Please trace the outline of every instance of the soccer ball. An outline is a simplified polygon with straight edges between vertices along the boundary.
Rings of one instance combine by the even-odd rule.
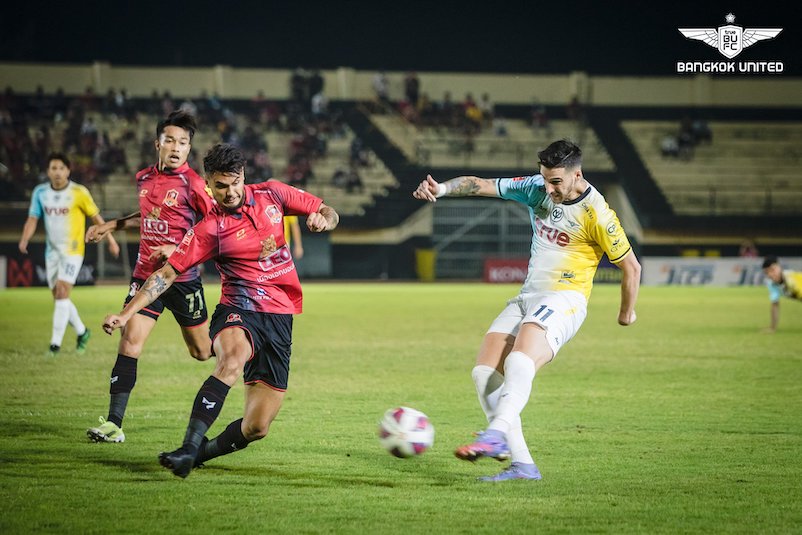
[[[393,455],[400,458],[406,458],[421,454],[433,444],[434,436],[434,428],[426,415],[420,411],[407,407],[396,407],[386,411],[383,417],[379,423],[378,434],[379,441],[386,450]]]

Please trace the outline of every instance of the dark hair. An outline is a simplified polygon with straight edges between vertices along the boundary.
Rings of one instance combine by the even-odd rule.
[[[64,153],[56,152],[52,152],[47,156],[48,167],[52,160],[60,160],[69,170],[71,167],[70,161]]]
[[[158,139],[164,131],[167,126],[175,126],[185,130],[189,133],[190,141],[191,141],[197,128],[195,119],[193,115],[184,110],[179,109],[170,113],[167,117],[159,122],[156,129],[156,138]]]
[[[207,177],[215,173],[238,173],[244,169],[246,162],[246,158],[240,149],[230,144],[218,143],[209,149],[204,157],[203,162],[204,171]]]
[[[778,264],[779,262],[778,256],[770,255],[765,257],[763,263],[762,268],[765,269],[769,267],[774,264]]]
[[[580,166],[582,161],[582,150],[575,144],[567,139],[563,139],[552,143],[542,151],[538,152],[539,164],[549,169],[558,168],[571,168]]]

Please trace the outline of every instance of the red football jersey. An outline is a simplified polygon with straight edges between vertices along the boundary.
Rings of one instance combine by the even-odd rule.
[[[136,177],[141,219],[140,232],[140,245],[133,276],[145,280],[164,263],[158,259],[148,260],[154,246],[170,244],[178,245],[186,232],[209,212],[215,203],[212,198],[205,190],[205,181],[186,163],[175,170],[167,169],[160,172],[156,166],[144,169],[138,173]],[[194,279],[200,275],[196,267],[181,274],[177,281],[182,282]]]
[[[221,303],[250,311],[290,314],[302,313],[302,291],[293,260],[285,239],[283,221],[284,215],[307,215],[318,210],[323,201],[316,196],[274,180],[245,186],[245,201],[237,213],[229,213],[218,205],[187,233],[168,262],[179,274],[213,257],[221,276],[222,288]]]

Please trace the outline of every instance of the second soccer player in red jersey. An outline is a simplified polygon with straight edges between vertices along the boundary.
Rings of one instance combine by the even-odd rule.
[[[307,227],[314,233],[335,229],[339,219],[337,213],[315,196],[273,180],[261,184],[245,185],[243,153],[231,145],[217,144],[204,157],[206,180],[218,205],[205,218],[188,232],[165,266],[154,272],[120,314],[107,316],[103,328],[108,333],[125,326],[135,315],[168,290],[180,275],[199,263],[214,258],[221,276],[223,296],[212,317],[210,332],[218,366],[197,393],[182,446],[175,451],[159,454],[160,463],[178,476],[186,477],[195,466],[212,458],[245,448],[249,443],[265,436],[283,401],[288,381],[293,315],[302,312],[302,289],[284,234],[283,215],[305,215]],[[230,388],[243,373],[246,387],[244,417],[233,422],[218,436],[209,441],[204,435],[218,416]]]
[[[114,229],[140,227],[140,247],[126,303],[132,299],[147,277],[163,265],[188,230],[212,208],[213,200],[205,190],[205,182],[187,163],[196,125],[193,116],[179,109],[157,124],[155,146],[159,157],[158,164],[144,169],[135,175],[140,210],[127,217],[89,228],[86,241],[97,242]],[[126,439],[121,426],[130,395],[136,381],[138,361],[144,344],[165,308],[170,310],[181,328],[182,334],[191,356],[200,361],[208,360],[211,354],[205,298],[198,268],[193,267],[182,272],[171,288],[127,323],[119,342],[117,359],[111,374],[109,413],[106,421],[101,417],[100,425],[87,430],[87,435],[93,442],[122,442]]]

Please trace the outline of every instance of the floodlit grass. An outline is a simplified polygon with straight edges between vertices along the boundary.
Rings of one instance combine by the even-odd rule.
[[[156,453],[179,446],[196,391],[214,366],[189,359],[174,320],[164,317],[146,346],[124,427],[128,440],[123,444],[90,444],[84,431],[107,412],[108,377],[115,358],[117,337],[104,336],[98,327],[105,313],[118,311],[126,287],[76,288],[73,298],[94,336],[84,357],[72,351],[73,332],[69,330],[61,356],[46,359],[53,302],[45,289],[5,290],[0,296],[0,532],[117,533],[551,533],[798,532],[802,523],[802,304],[784,301],[780,332],[768,336],[758,331],[769,322],[765,288],[643,288],[635,326],[617,327],[618,287],[597,285],[583,329],[536,378],[533,398],[523,415],[525,433],[544,478],[541,482],[481,483],[474,479],[502,468],[490,459],[471,464],[454,459],[452,450],[485,424],[469,379],[474,357],[486,327],[518,287],[470,284],[324,284],[306,283],[306,312],[296,319],[290,391],[269,436],[246,450],[215,460],[183,481],[158,466]],[[417,459],[399,460],[382,451],[375,437],[376,423],[386,409],[403,403],[428,413],[436,429],[435,447]],[[242,385],[234,387],[212,432],[219,432],[242,412]],[[208,302],[217,302],[219,287],[207,287]]]

